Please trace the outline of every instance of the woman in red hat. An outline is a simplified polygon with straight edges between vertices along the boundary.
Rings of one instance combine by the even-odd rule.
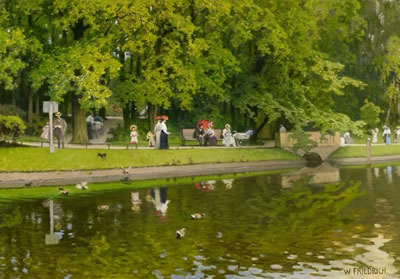
[[[161,126],[160,141],[160,149],[167,149],[169,148],[168,141],[168,135],[171,133],[167,131],[166,121],[168,120],[168,116],[164,115],[160,117],[162,118],[161,122]]]
[[[155,140],[155,149],[160,149],[160,143],[161,127],[161,116],[156,116],[156,118],[157,122],[154,128]]]

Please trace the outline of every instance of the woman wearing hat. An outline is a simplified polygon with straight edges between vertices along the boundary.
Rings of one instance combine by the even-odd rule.
[[[138,137],[137,126],[135,125],[131,125],[130,128],[131,132],[130,135],[130,139],[131,137],[130,143],[133,144],[137,145],[138,143]]]
[[[154,128],[155,140],[155,149],[160,149],[160,142],[161,126],[161,116],[156,116],[156,118],[157,122]]]
[[[167,131],[166,121],[168,120],[168,116],[164,115],[160,117],[162,118],[161,123],[160,143],[160,149],[167,149],[169,148],[168,141],[168,135],[171,133]]]
[[[56,118],[54,121],[54,126],[56,138],[57,138],[58,148],[60,148],[60,142],[62,146],[63,149],[64,147],[64,139],[66,132],[67,128],[67,124],[65,120],[61,118],[61,112],[58,112],[55,114]]]
[[[223,129],[222,134],[223,138],[223,142],[226,147],[230,147],[231,146],[235,147],[236,145],[234,137],[233,137],[231,132],[231,128],[230,124],[226,124],[225,127],[225,129]]]

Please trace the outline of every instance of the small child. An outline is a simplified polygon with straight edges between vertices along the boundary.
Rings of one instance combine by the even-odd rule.
[[[47,122],[45,126],[42,129],[42,133],[40,137],[40,138],[48,141],[49,139],[49,122]]]
[[[131,125],[130,128],[131,131],[130,136],[131,140],[130,141],[131,144],[136,144],[137,146],[138,142],[138,137],[137,126],[135,125]]]
[[[148,146],[150,147],[154,147],[155,145],[155,137],[151,131],[149,131],[146,136],[146,138],[148,141]]]

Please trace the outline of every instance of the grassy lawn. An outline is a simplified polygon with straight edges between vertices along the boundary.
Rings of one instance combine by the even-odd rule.
[[[345,146],[347,147],[342,147],[335,152],[329,157],[334,158],[340,158],[361,157],[365,157],[366,155],[366,147],[364,146]],[[400,145],[394,144],[390,145],[382,145],[376,146],[372,145],[371,151],[371,155],[374,156],[396,155],[400,155]]]
[[[50,154],[48,148],[15,147],[17,148],[0,148],[0,171],[35,171],[95,169],[101,169],[118,168],[122,166],[143,167],[147,166],[180,165],[206,163],[259,161],[274,160],[295,160],[300,158],[298,156],[287,151],[279,149],[210,149],[160,150],[104,150],[56,149],[54,153]],[[103,153],[107,153],[107,159],[103,160],[97,156],[98,152]]]

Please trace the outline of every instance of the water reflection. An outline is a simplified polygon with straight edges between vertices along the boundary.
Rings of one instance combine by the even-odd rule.
[[[325,165],[319,172],[303,170],[287,174],[268,175],[220,180],[207,180],[193,184],[135,190],[127,189],[78,197],[70,196],[44,202],[29,201],[18,201],[0,206],[0,278],[16,278],[26,276],[30,278],[46,278],[49,273],[55,278],[253,278],[366,278],[359,274],[346,275],[343,271],[365,267],[385,268],[386,276],[367,278],[395,278],[399,275],[400,239],[398,229],[400,222],[400,193],[396,186],[400,181],[396,168],[390,185],[388,167],[380,169],[381,176],[376,176],[376,169],[341,170]],[[206,212],[206,217],[199,220],[190,220],[190,215],[196,212]],[[186,236],[180,240],[175,239],[175,231],[186,227]],[[47,246],[58,243],[57,247]]]

